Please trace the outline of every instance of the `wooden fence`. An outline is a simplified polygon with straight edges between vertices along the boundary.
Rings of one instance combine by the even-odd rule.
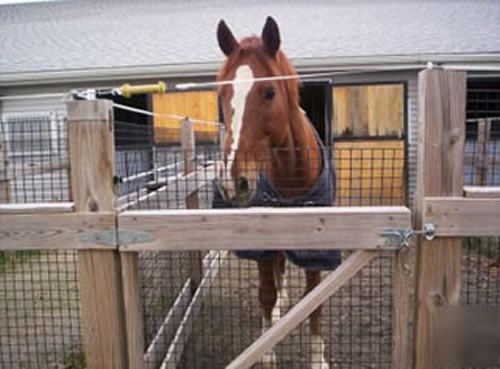
[[[172,309],[185,312],[184,323],[196,313],[197,305],[189,302],[202,300],[202,285],[210,282],[218,262],[210,256],[213,250],[270,249],[348,249],[354,251],[342,264],[231,363],[228,368],[248,368],[296,327],[383,250],[395,250],[394,277],[393,368],[404,368],[409,366],[409,350],[413,352],[414,369],[433,369],[437,367],[436,321],[439,311],[459,303],[460,281],[460,237],[499,235],[500,213],[499,189],[463,188],[463,160],[466,74],[462,72],[427,69],[419,74],[419,115],[420,123],[418,193],[413,211],[405,207],[257,208],[253,209],[197,210],[197,186],[185,188],[187,210],[117,211],[115,205],[112,103],[104,100],[68,101],[68,130],[72,203],[0,205],[0,250],[47,249],[78,249],[82,315],[86,356],[88,368],[144,369],[142,316],[139,292],[137,252],[147,250],[186,250],[191,252],[190,284],[186,285]],[[417,236],[417,288],[415,300],[415,337],[409,341],[409,287],[405,269],[408,255],[397,236],[387,237],[387,231],[407,230],[434,229],[433,239]],[[168,355],[181,350],[190,333],[188,325],[172,320],[161,328],[177,332],[165,358],[158,357],[165,368],[177,365]],[[185,122],[181,135],[185,152],[185,176],[197,174],[192,160],[193,134],[189,122]],[[153,346],[145,355],[158,355]],[[209,251],[203,259],[201,251]]]

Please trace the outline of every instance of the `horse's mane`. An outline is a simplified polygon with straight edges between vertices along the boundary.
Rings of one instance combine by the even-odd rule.
[[[218,74],[217,81],[223,81],[227,79],[230,72],[234,70],[244,57],[249,56],[257,58],[267,70],[268,76],[295,75],[297,71],[280,49],[274,57],[267,52],[261,38],[255,36],[251,36],[243,39],[227,59]],[[282,80],[279,82],[285,84],[290,107],[299,107],[299,79]]]

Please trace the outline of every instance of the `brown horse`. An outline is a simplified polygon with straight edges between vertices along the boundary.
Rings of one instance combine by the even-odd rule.
[[[264,78],[296,74],[294,68],[280,49],[280,36],[277,23],[269,16],[260,37],[248,37],[238,42],[224,21],[220,21],[217,31],[218,44],[227,58],[218,75],[218,81],[231,81],[227,83],[221,83],[218,92],[227,134],[224,149],[224,161],[219,182],[221,197],[235,206],[250,206],[256,194],[260,174],[266,178],[284,199],[298,198],[307,194],[317,181],[322,171],[322,155],[316,132],[299,105],[299,83],[297,79]],[[283,278],[285,271],[285,253],[271,251],[257,260],[259,275],[259,299],[263,313],[263,331],[269,328],[280,315],[280,309],[287,298]],[[310,315],[310,328],[312,340],[313,369],[329,369],[324,356],[324,345],[321,333],[321,307]],[[321,281],[320,270],[306,270],[306,294]],[[270,350],[263,358],[264,368],[276,368],[276,360],[274,352]]]

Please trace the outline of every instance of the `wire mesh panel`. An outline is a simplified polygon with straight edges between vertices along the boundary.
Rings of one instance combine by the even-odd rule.
[[[483,186],[500,186],[500,87],[488,86],[487,88],[479,87],[469,88],[467,94],[467,114],[464,166],[464,185]],[[500,237],[472,237],[463,239],[461,301],[466,305],[479,306],[500,307]],[[495,365],[485,365],[480,368],[500,368],[500,364]]]
[[[33,369],[62,368],[85,369],[85,357],[83,353],[80,323],[79,297],[76,253],[71,251],[46,252],[42,251],[23,251],[10,255],[0,253],[0,368],[19,369],[29,368]]]
[[[187,252],[140,252],[143,307],[145,324],[146,358],[151,368],[163,363],[183,368],[223,368],[262,333],[262,316],[259,301],[259,275],[257,265],[254,261],[238,258],[234,253],[214,250],[203,256],[203,276],[199,289],[193,292],[187,283],[193,257]],[[294,153],[302,156],[297,172],[292,175],[284,165],[284,172],[272,178],[263,178],[269,174],[255,165],[255,161],[267,161],[269,154],[279,158],[284,152],[251,153],[231,165],[244,167],[248,182],[255,180],[255,186],[262,180],[298,188],[306,170],[317,168],[319,173],[326,173],[321,179],[326,182],[335,178],[336,198],[330,197],[325,204],[325,196],[331,187],[325,187],[306,198],[302,195],[294,195],[302,200],[295,206],[342,205],[400,205],[406,202],[404,146],[398,144],[388,147],[381,147],[376,144],[353,147],[345,144],[331,149]],[[384,253],[324,304],[321,322],[327,360],[335,367],[350,368],[387,368],[391,367],[392,337],[392,254]],[[120,210],[185,209],[187,196],[197,193],[200,208],[253,206],[262,204],[242,203],[243,198],[238,199],[238,184],[229,174],[229,163],[221,160],[219,143],[197,144],[196,152],[186,152],[177,145],[155,145],[152,151],[152,165],[148,169],[128,161],[143,159],[133,155],[117,157],[117,167],[128,168],[127,178],[139,178],[142,170],[147,180],[142,187],[122,189],[123,178],[120,185],[121,197],[117,205]],[[313,353],[318,343],[312,342],[307,321],[277,346],[276,351],[279,367],[301,368],[310,366],[317,358]],[[289,262],[286,271],[286,287],[288,302],[282,309],[283,313],[299,301],[305,293],[306,283],[303,269]],[[294,206],[286,201],[280,203],[278,197],[287,195],[273,186],[259,194],[261,202],[270,201],[268,206]],[[184,164],[186,155],[194,157],[195,172],[186,175]],[[159,354],[150,354],[154,348]],[[174,322],[181,326],[172,328]]]
[[[323,304],[321,323],[322,336],[325,344],[325,358],[333,368],[390,368],[392,347],[392,255],[384,254],[365,268],[344,287]],[[184,351],[169,359],[180,363],[180,368],[223,368],[262,334],[262,314],[259,302],[259,280],[257,264],[252,261],[238,259],[231,253],[222,252],[217,265],[219,269],[210,286],[200,293],[204,295],[199,313],[194,319],[187,322],[192,332],[189,337],[185,337],[186,345]],[[279,368],[308,368],[314,363],[319,365],[318,358],[313,355],[320,344],[312,339],[309,321],[306,320],[274,348],[277,362]],[[303,270],[288,262],[285,276],[284,289],[289,297],[279,299],[277,304],[283,314],[300,300],[305,293],[305,279]]]
[[[267,204],[251,202],[247,204],[230,203],[219,201],[213,202],[215,178],[221,188],[227,185],[224,191],[237,191],[233,178],[225,172],[232,170],[231,165],[220,160],[220,153],[218,147],[210,146],[197,148],[196,153],[187,153],[177,146],[155,148],[153,155],[153,169],[140,172],[140,165],[135,165],[128,161],[137,159],[137,156],[120,157],[121,163],[117,166],[129,168],[127,179],[149,176],[149,181],[145,186],[134,189],[120,185],[120,192],[129,193],[120,198],[119,205],[126,205],[128,209],[178,209],[185,208],[185,198],[196,189],[200,198],[200,207],[205,208],[231,206],[229,207],[262,205],[277,206],[280,201],[271,201]],[[332,149],[333,159],[328,165],[335,170],[324,174],[323,180],[335,178],[335,198],[332,190],[330,204],[345,206],[363,206],[404,205],[406,201],[405,161],[403,148],[379,148],[365,147],[361,149],[355,148]],[[263,182],[271,197],[286,199],[287,195],[271,183],[287,184],[292,188],[290,193],[298,193],[295,198],[303,198],[307,195],[310,197],[302,202],[311,205],[326,205],[323,200],[325,193],[301,194],[301,186],[314,186],[313,182],[306,184],[301,183],[305,171],[311,168],[324,171],[323,153],[310,151],[304,154],[303,167],[292,173],[287,170],[280,174],[266,174],[265,170],[255,169],[265,167],[267,162],[260,167],[250,155],[237,164],[245,167],[245,178],[258,196],[266,196],[258,188]],[[186,154],[194,154],[196,171],[189,176],[184,173],[184,158]],[[277,149],[273,154],[263,153],[251,153],[261,158],[270,155],[281,155]],[[282,201],[281,206],[300,206],[305,204]],[[285,160],[284,167],[289,165]]]
[[[0,137],[5,159],[0,165],[0,170],[4,172],[3,177],[7,179],[8,190],[6,202],[20,203],[37,202],[47,202],[68,201],[70,197],[68,174],[69,169],[67,143],[67,124],[65,118],[55,114],[5,114],[2,119],[0,126]]]

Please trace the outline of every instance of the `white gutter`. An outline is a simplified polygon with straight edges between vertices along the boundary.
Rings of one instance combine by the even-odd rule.
[[[4,74],[0,74],[0,87],[12,87],[45,84],[56,84],[107,81],[128,81],[152,79],[168,79],[213,78],[220,65],[220,62],[209,62],[205,63],[195,63],[170,65],[136,66],[49,71]],[[348,70],[352,68],[358,68],[368,70],[393,71],[400,70],[417,70],[423,68],[429,60],[435,64],[445,64],[449,67],[453,68],[471,70],[500,71],[500,52],[489,54],[432,54],[410,55],[343,57],[313,58],[296,58],[292,60],[299,73],[329,71]]]

